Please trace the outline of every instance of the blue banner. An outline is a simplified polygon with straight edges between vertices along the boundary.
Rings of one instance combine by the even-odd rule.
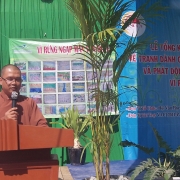
[[[148,123],[149,122],[157,129],[159,133],[170,146],[174,149],[180,144],[180,141],[178,137],[180,124],[180,55],[180,36],[178,36],[178,31],[180,27],[180,2],[177,0],[164,0],[162,5],[169,7],[167,11],[162,13],[163,19],[152,19],[152,23],[148,23],[144,17],[134,20],[128,28],[126,34],[120,40],[131,38],[136,30],[137,36],[137,42],[140,37],[153,36],[146,50],[143,54],[132,54],[121,76],[126,76],[129,78],[120,78],[119,83],[119,91],[121,95],[119,99],[120,101],[120,108],[123,113],[120,120],[121,131],[123,140],[127,139],[127,140],[149,147],[157,148],[157,143],[152,130]],[[143,152],[133,147],[124,148],[124,155],[125,159],[129,159],[144,158],[148,156]],[[136,3],[135,7],[139,7],[145,0]],[[130,16],[132,12],[128,11],[124,16]],[[120,56],[123,51],[119,51]],[[155,150],[154,157],[157,153]],[[150,3],[156,2],[155,0]],[[142,25],[146,23],[146,26]]]

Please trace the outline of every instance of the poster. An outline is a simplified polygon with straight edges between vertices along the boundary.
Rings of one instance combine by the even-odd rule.
[[[128,62],[123,70],[118,86],[121,94],[120,99],[120,108],[121,112],[124,112],[121,117],[120,122],[122,140],[126,140],[151,148],[152,146],[155,150],[152,156],[157,157],[157,143],[149,123],[155,128],[172,149],[176,149],[180,143],[179,135],[180,121],[179,119],[180,115],[179,111],[180,109],[180,55],[180,36],[178,35],[178,31],[180,22],[178,0],[164,0],[162,2],[164,6],[169,7],[168,10],[162,13],[163,21],[153,17],[153,23],[151,23],[144,17],[140,18],[129,25],[125,34],[119,40],[125,44],[127,40],[133,37],[133,31],[137,34],[138,38],[135,39],[138,41],[142,38],[151,37],[146,49],[143,53],[137,54],[136,52],[131,55]],[[150,156],[135,147],[126,147],[124,150],[124,156],[126,160],[136,159],[138,158],[143,159]],[[146,0],[136,1],[134,8],[141,6]],[[128,11],[122,16],[121,22],[125,16],[130,16],[134,11]],[[123,50],[121,47],[118,52],[120,56]],[[153,3],[158,2],[155,0],[150,1]]]
[[[96,85],[92,83],[93,78],[97,78],[97,75],[92,73],[92,69],[91,65],[80,59],[85,56],[79,53],[82,51],[77,44],[81,42],[78,40],[52,40],[44,41],[21,39],[9,39],[10,61],[11,63],[16,65],[20,68],[22,75],[23,83],[20,92],[23,95],[33,98],[38,105],[43,114],[47,118],[60,117],[60,113],[63,113],[67,108],[74,107],[78,109],[81,114],[88,114],[94,107],[95,100],[92,94],[88,94],[88,90],[92,90]],[[109,59],[105,64],[101,79],[101,80],[112,78],[112,70],[113,59]],[[108,85],[102,82],[101,87],[102,90],[106,90],[108,87],[113,88],[111,83]],[[105,71],[108,66],[111,70]],[[109,107],[109,109],[112,113],[113,109]],[[90,103],[94,103],[89,107],[88,107]]]

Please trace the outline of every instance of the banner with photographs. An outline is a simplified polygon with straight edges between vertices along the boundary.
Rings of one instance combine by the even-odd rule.
[[[20,92],[23,95],[33,98],[42,112],[46,118],[59,117],[59,114],[64,112],[68,108],[73,106],[78,109],[81,114],[87,114],[95,108],[95,100],[86,92],[96,86],[92,83],[92,79],[95,75],[92,71],[91,66],[81,59],[82,55],[82,50],[78,44],[80,43],[80,40],[43,40],[13,39],[9,39],[10,63],[17,65],[20,69],[22,73],[22,80],[23,78],[22,86]],[[105,69],[103,78],[111,78],[112,74],[110,71],[107,76],[106,70]],[[113,59],[109,59],[108,64],[112,64],[114,57]],[[106,88],[102,82],[102,89]]]

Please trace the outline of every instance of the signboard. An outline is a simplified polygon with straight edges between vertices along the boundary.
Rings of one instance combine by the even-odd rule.
[[[177,32],[179,28],[179,8],[176,0],[169,1],[164,0],[163,5],[170,8],[168,10],[162,13],[163,21],[157,19],[153,19],[154,24],[149,23],[146,18],[141,16],[133,21],[128,27],[126,32],[120,41],[125,44],[129,39],[134,37],[133,33],[137,34],[138,38],[136,38],[137,42],[141,38],[146,38],[151,36],[152,38],[143,54],[132,54],[121,75],[129,78],[120,78],[119,85],[119,92],[123,93],[120,98],[120,110],[124,112],[121,117],[120,124],[122,136],[122,140],[126,140],[151,148],[152,146],[155,150],[153,156],[156,157],[158,148],[156,140],[152,130],[149,124],[149,122],[156,128],[159,133],[172,148],[175,149],[179,146],[180,142],[178,137],[179,133],[179,119],[180,115],[179,111],[180,107],[180,70],[179,66],[180,60],[180,38]],[[138,158],[143,159],[149,157],[149,155],[147,155],[135,147],[126,147],[124,150],[124,156],[126,160],[134,159]],[[145,0],[140,1],[136,1],[134,8],[135,9],[145,3]],[[122,20],[126,19],[125,17],[132,14],[132,10],[124,14]],[[158,1],[152,0],[151,4]],[[123,53],[119,49],[119,54]],[[144,24],[147,25],[145,30]]]

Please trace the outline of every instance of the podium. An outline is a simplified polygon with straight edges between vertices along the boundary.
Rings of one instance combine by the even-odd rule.
[[[0,120],[0,179],[5,180],[58,180],[59,163],[58,160],[57,155],[50,155],[51,148],[56,147],[72,147],[74,143],[74,135],[73,130],[69,129],[62,129],[47,127],[43,127],[24,125],[18,125],[17,121],[9,119],[10,120]]]

